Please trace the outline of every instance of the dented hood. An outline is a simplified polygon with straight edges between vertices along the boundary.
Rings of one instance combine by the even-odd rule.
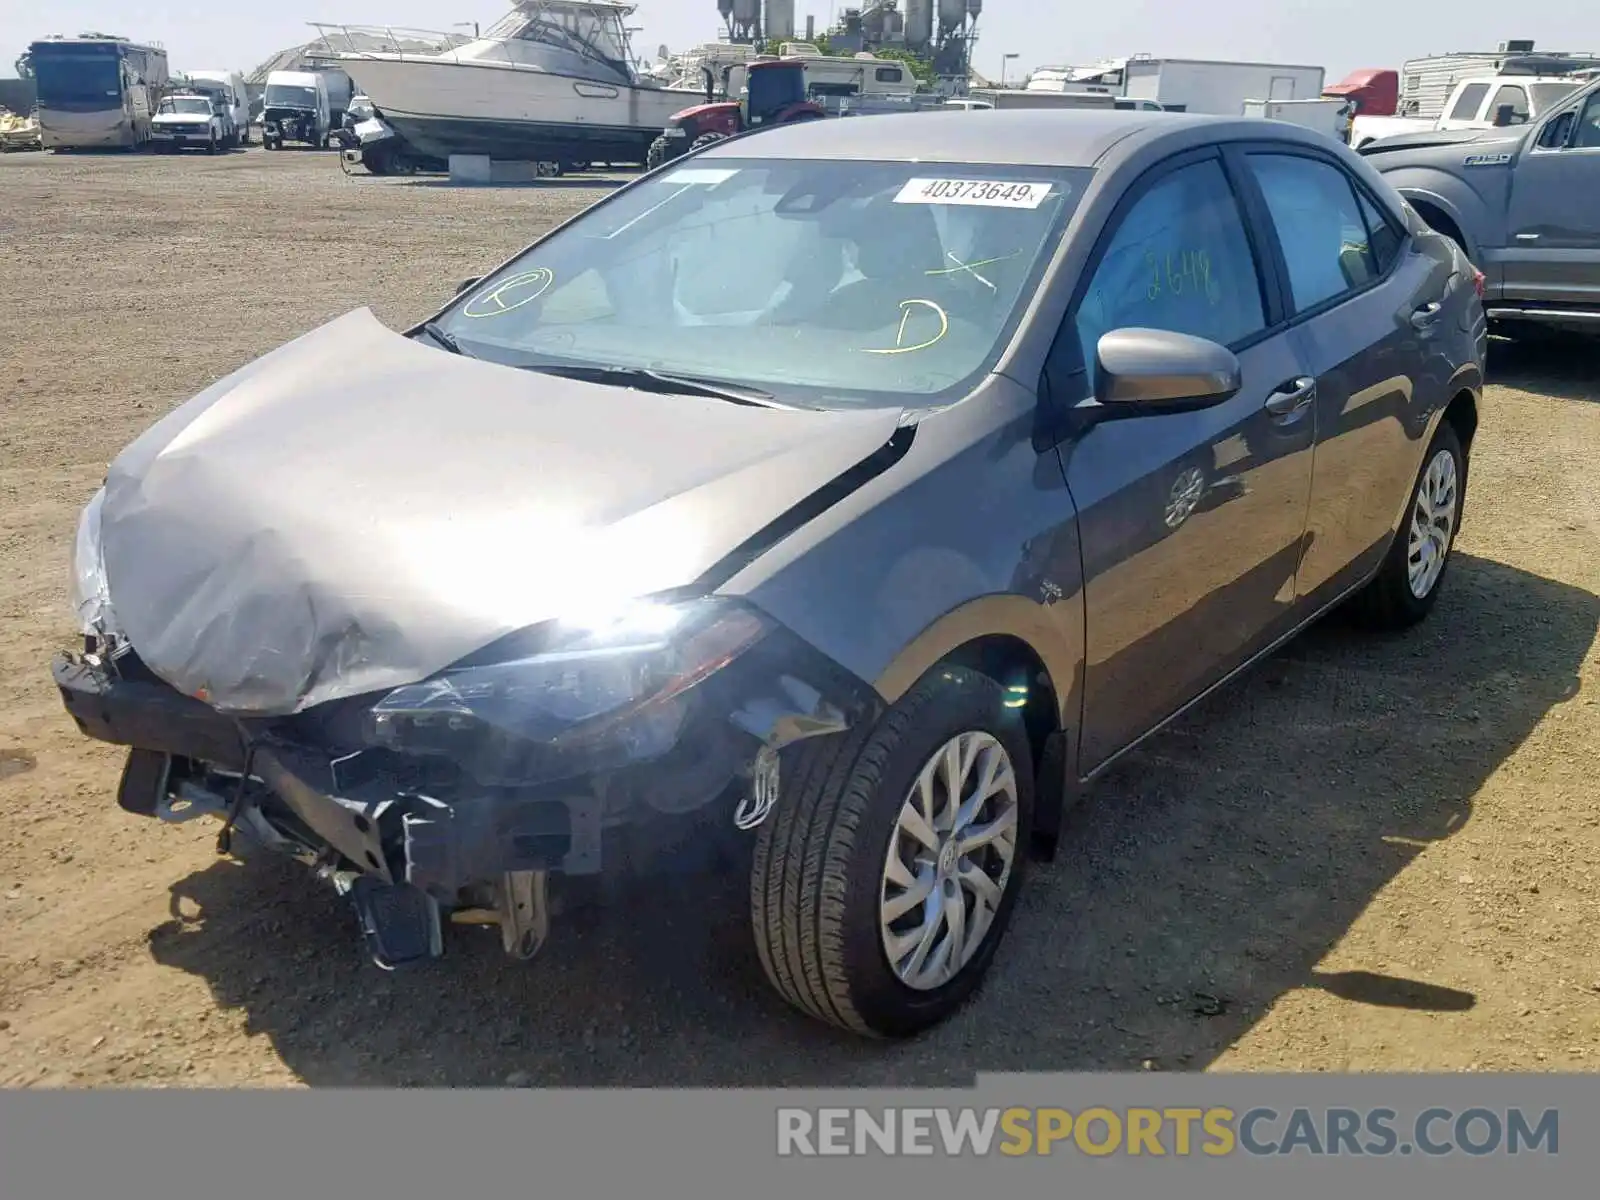
[[[888,441],[899,423],[899,411],[793,412],[571,381],[460,357],[394,333],[363,309],[329,323],[221,380],[153,426],[112,463],[99,507],[99,548],[106,592],[121,631],[151,671],[225,712],[272,715],[421,680],[511,631],[693,582],[743,541]]]

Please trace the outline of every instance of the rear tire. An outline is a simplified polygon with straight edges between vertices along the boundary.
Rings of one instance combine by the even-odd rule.
[[[769,982],[792,1006],[821,1021],[871,1037],[909,1037],[950,1017],[982,983],[1002,940],[1020,889],[1032,822],[1034,783],[1030,746],[1017,709],[1006,708],[1004,691],[994,680],[967,669],[941,667],[929,674],[871,729],[800,744],[785,763],[778,806],[758,831],[751,876],[752,925],[758,953]],[[994,795],[980,805],[962,804],[957,822],[941,772],[952,743],[962,763],[958,794],[973,780],[990,779]],[[961,929],[973,931],[953,970],[918,979],[913,968],[935,964],[959,939],[950,937],[952,913]],[[927,852],[902,824],[929,811],[942,853]],[[889,945],[904,937],[920,947],[899,960],[900,968],[891,965]],[[983,829],[1005,829],[989,843],[971,844],[971,835]],[[934,800],[924,804],[919,782],[927,778]]]
[[[1406,512],[1378,575],[1354,600],[1352,610],[1363,623],[1375,629],[1398,631],[1416,625],[1432,611],[1444,584],[1463,507],[1467,475],[1467,459],[1455,428],[1445,420],[1434,435],[1411,490]]]
[[[659,136],[651,143],[648,149],[646,159],[646,170],[654,170],[665,164],[668,159],[668,152],[670,148],[670,140],[664,136]]]

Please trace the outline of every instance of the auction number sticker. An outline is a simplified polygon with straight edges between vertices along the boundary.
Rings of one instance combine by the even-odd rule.
[[[995,181],[984,180],[915,178],[908,181],[896,197],[895,202],[903,204],[933,204],[1035,209],[1051,194],[1051,184],[1041,182]]]
[[[737,169],[727,168],[683,168],[672,172],[666,176],[667,181],[678,184],[708,185],[713,186],[723,183],[732,178],[738,173]]]

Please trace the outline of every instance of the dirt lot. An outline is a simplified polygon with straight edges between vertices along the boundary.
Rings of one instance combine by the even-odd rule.
[[[1061,860],[1035,874],[993,984],[957,1022],[910,1046],[872,1047],[809,1025],[768,994],[742,923],[737,886],[687,878],[655,896],[565,924],[536,967],[509,964],[490,935],[460,938],[444,963],[390,977],[365,963],[344,903],[296,868],[219,861],[212,827],[165,827],[121,814],[111,799],[120,755],[79,738],[62,714],[47,671],[50,651],[71,638],[63,602],[73,521],[116,451],[170,406],[276,344],[361,304],[393,324],[420,317],[463,276],[479,273],[601,190],[568,181],[535,189],[455,190],[430,181],[345,178],[331,155],[248,152],[217,159],[9,157],[0,161],[0,979],[0,1085],[696,1084],[960,1084],[978,1070],[1117,1069],[1309,1070],[1600,1069],[1600,788],[1597,779],[1600,602],[1600,374],[1582,349],[1498,346],[1455,572],[1433,620],[1410,636],[1378,642],[1335,624],[1317,630],[1127,762],[1073,818]]]

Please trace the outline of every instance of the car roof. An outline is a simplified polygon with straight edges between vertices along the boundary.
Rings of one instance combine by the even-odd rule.
[[[803,122],[773,127],[723,142],[702,152],[707,157],[921,161],[984,165],[1064,167],[1104,167],[1154,140],[1172,142],[1172,148],[1243,138],[1305,142],[1329,141],[1324,135],[1295,126],[1251,118],[1150,111],[1105,109],[996,109],[968,117],[936,110],[906,114],[878,114]]]

